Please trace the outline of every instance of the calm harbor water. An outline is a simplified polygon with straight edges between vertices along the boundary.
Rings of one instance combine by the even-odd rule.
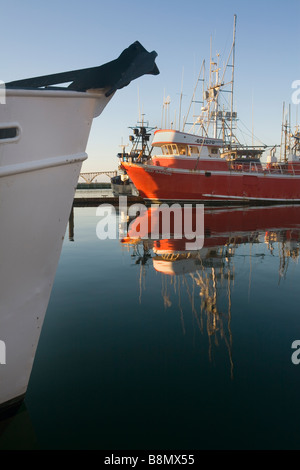
[[[299,400],[300,373],[292,343],[300,338],[299,286],[300,212],[300,207],[206,209],[204,221],[205,237],[203,249],[196,251],[185,251],[184,239],[150,239],[146,237],[139,241],[129,238],[99,240],[95,230],[100,219],[94,207],[74,207],[74,228],[68,226],[62,252],[25,402],[19,413],[0,427],[0,449],[143,449],[169,450],[224,449],[300,449]],[[109,221],[119,226],[120,216],[112,212]]]

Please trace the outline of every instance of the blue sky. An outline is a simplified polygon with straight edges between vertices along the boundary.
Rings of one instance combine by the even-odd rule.
[[[50,2],[31,0],[11,0],[7,2],[0,0],[1,26],[1,80],[6,81],[100,65],[118,57],[121,52],[137,39],[149,51],[155,50],[158,54],[156,62],[161,74],[157,76],[147,75],[133,82],[129,86],[118,91],[102,114],[94,121],[87,149],[90,158],[83,164],[83,171],[115,170],[118,163],[116,155],[120,150],[121,143],[127,144],[131,126],[135,126],[140,110],[152,127],[161,125],[164,94],[170,96],[170,117],[178,113],[181,88],[183,93],[182,114],[187,110],[203,58],[208,65],[211,40],[213,57],[218,51],[225,62],[229,52],[232,40],[233,16],[237,14],[235,85],[235,105],[245,140],[252,144],[251,130],[264,143],[271,145],[280,144],[283,101],[291,106],[292,123],[296,124],[296,105],[291,102],[292,82],[300,79],[299,28],[300,0],[273,1],[267,0],[216,1],[212,2],[197,0],[154,0],[150,2],[116,0],[112,2],[97,0],[54,0]]]

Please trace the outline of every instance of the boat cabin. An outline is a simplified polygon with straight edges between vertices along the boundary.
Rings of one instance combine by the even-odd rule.
[[[217,139],[199,136],[175,130],[155,130],[152,143],[152,147],[160,147],[163,155],[183,155],[190,156],[194,155],[199,156],[198,154],[210,156],[219,154],[219,148],[223,147],[223,142],[221,139]]]
[[[191,157],[194,156],[199,157],[201,152],[201,156],[204,157],[218,156],[219,152],[218,148],[210,147],[206,147],[206,146],[201,149],[198,145],[188,145],[179,143],[177,144],[165,144],[161,145],[161,150],[163,155],[183,155]]]
[[[212,164],[216,168],[221,164],[222,168],[225,162],[220,159],[220,149],[223,145],[222,139],[217,139],[199,136],[175,130],[156,130],[152,142],[152,147],[156,154],[151,157],[151,164],[158,166],[185,168],[193,168],[199,164],[199,169],[204,169],[204,166],[211,169]]]
[[[229,167],[231,170],[244,171],[263,171],[261,160],[262,153],[264,152],[264,148],[260,147],[246,147],[242,148],[229,148],[222,152],[221,156],[226,159],[229,163]]]

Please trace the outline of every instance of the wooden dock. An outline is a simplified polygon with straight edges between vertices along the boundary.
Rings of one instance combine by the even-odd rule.
[[[117,197],[76,197],[73,202],[73,206],[76,207],[84,207],[88,206],[95,207],[100,205],[101,204],[109,204],[114,206],[118,206],[119,204],[119,198]],[[127,202],[130,204],[138,203],[142,203],[144,202],[142,198],[134,196],[127,196]]]
[[[113,195],[111,187],[99,188],[93,187],[90,189],[85,189],[85,185],[81,185],[81,187],[77,188],[74,199],[73,204],[74,207],[95,206],[102,204],[110,204],[114,206],[119,206],[119,197]],[[127,203],[131,204],[139,202],[143,202],[143,199],[137,196],[127,195]]]

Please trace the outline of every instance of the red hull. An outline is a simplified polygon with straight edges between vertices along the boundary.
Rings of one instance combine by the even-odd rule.
[[[219,240],[226,240],[226,244],[230,237],[239,235],[240,237],[258,232],[279,231],[288,231],[289,234],[288,239],[295,237],[291,234],[296,234],[296,239],[300,240],[300,205],[252,207],[239,207],[205,208],[204,213],[204,246],[215,245],[225,244],[223,243],[215,243]],[[134,234],[137,226],[140,228],[139,238],[144,239],[151,239],[152,233],[158,233],[160,237],[164,237],[162,225],[162,219],[156,216],[159,211],[159,207],[149,207],[146,212],[139,216],[135,219]],[[182,232],[179,239],[174,238],[174,223],[170,217],[170,242],[175,244],[182,241],[185,243],[183,217],[182,215]],[[179,207],[174,209],[175,216],[180,213],[183,214],[185,210],[191,211],[193,224],[195,226],[196,211],[195,208],[186,209]],[[133,236],[129,228],[127,241],[131,240]]]
[[[124,167],[143,199],[153,201],[180,201],[185,202],[189,201],[198,202],[210,201],[214,202],[233,203],[257,202],[262,203],[266,202],[273,203],[279,202],[292,203],[300,203],[300,176],[298,172],[285,174],[265,171],[255,172],[223,171],[193,171],[186,169],[161,167],[154,165],[123,163]]]
[[[186,249],[187,240],[182,229],[182,237],[174,234],[174,228],[171,223],[170,235],[166,238],[162,227],[162,221],[153,215],[159,208],[149,208],[146,212],[135,219],[135,228],[128,227],[127,237],[122,240],[123,243],[135,244],[147,239],[147,248],[151,246],[156,256],[153,259],[153,265],[155,269],[166,274],[172,274],[185,273],[195,269],[199,269],[199,252],[204,263],[204,258],[212,258],[219,259],[221,254],[217,249],[252,242],[264,241],[265,243],[284,242],[287,256],[298,256],[299,252],[300,228],[300,205],[292,206],[280,205],[276,206],[243,208],[234,208],[230,207],[205,209],[204,216],[204,243],[202,249]],[[152,238],[153,231],[157,233],[157,228],[160,235],[159,239]],[[137,225],[142,229],[137,239],[135,229]],[[192,211],[194,221],[196,214],[195,207]],[[187,209],[179,208],[175,210],[181,212]],[[226,257],[230,256],[230,252],[226,250]]]

